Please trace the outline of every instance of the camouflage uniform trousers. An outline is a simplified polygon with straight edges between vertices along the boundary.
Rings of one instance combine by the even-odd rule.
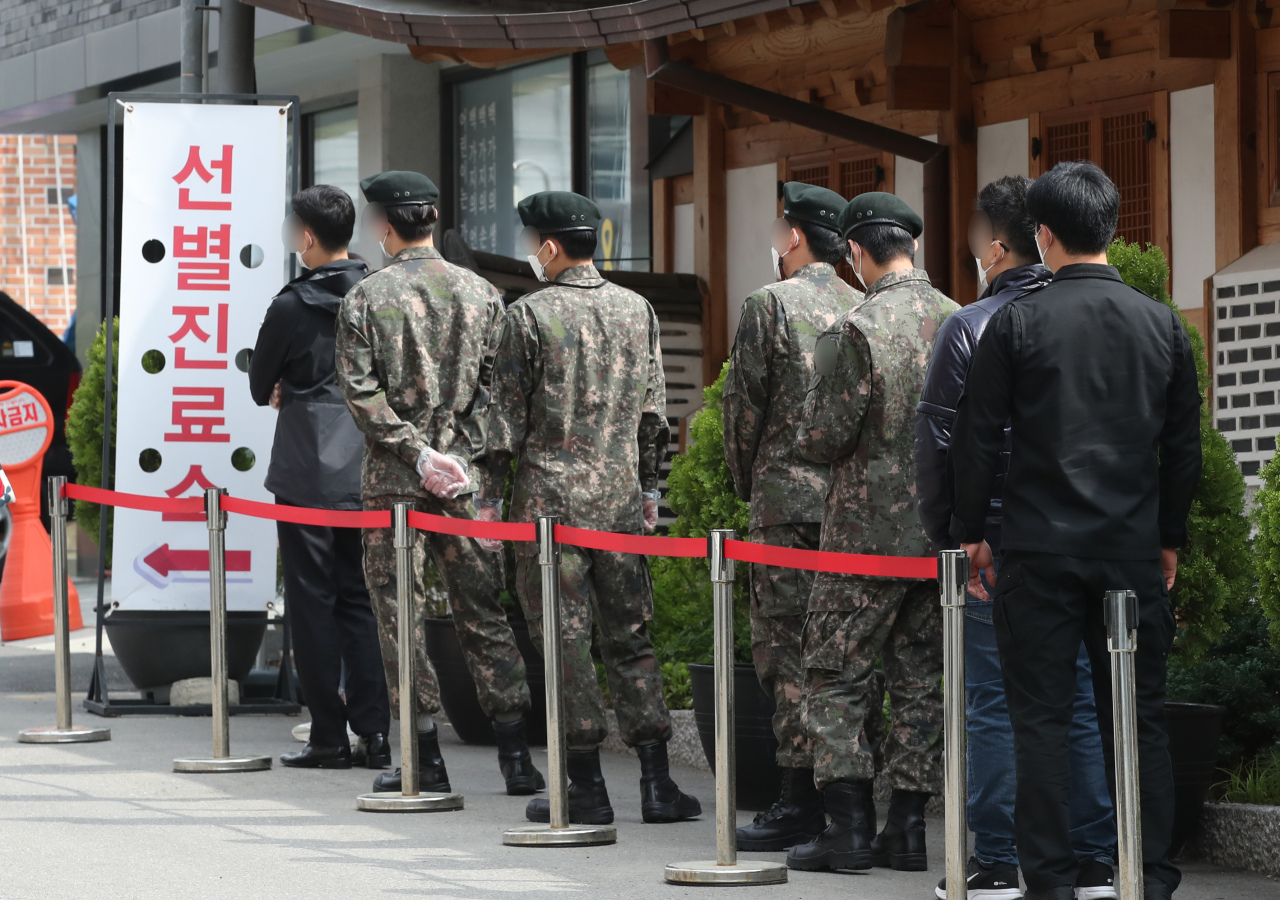
[[[805,706],[803,719],[814,743],[815,781],[820,788],[832,782],[869,781],[876,776],[873,741],[864,724],[871,713],[879,714],[880,698],[874,665],[882,658],[892,717],[884,752],[888,783],[895,789],[937,794],[942,790],[942,660],[941,611],[935,581],[839,579],[821,575],[816,582],[804,635]]]
[[[647,629],[653,614],[653,594],[647,562],[642,556],[562,546],[560,566],[561,621],[566,745],[583,749],[601,744],[607,735],[605,710],[591,653],[593,625],[599,626],[600,646],[622,738],[630,746],[668,740],[671,734],[670,715],[666,707],[662,679]],[[536,545],[524,543],[516,545],[516,587],[536,646],[543,646],[541,573]]]
[[[525,664],[500,601],[500,591],[504,583],[502,555],[481,550],[472,538],[411,530],[414,537],[412,572],[412,587],[417,625],[415,632],[417,714],[434,714],[440,710],[440,692],[435,670],[427,655],[422,621],[425,598],[424,578],[427,552],[431,554],[448,596],[455,629],[484,713],[491,718],[502,713],[529,711],[530,703]],[[398,623],[393,529],[365,529],[364,534],[364,565],[366,580],[378,626],[392,715],[399,719]],[[410,502],[417,511],[460,518],[475,518],[470,495],[451,500],[406,496],[383,496],[365,499],[365,510],[390,509],[395,502]]]

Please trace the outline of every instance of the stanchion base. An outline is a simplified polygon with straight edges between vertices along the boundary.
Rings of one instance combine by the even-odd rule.
[[[766,861],[738,860],[734,865],[720,865],[713,860],[674,863],[666,866],[664,874],[666,882],[680,884],[725,885],[761,885],[787,883],[787,868],[785,864]]]
[[[600,826],[572,824],[562,828],[554,828],[549,825],[536,825],[513,828],[503,834],[503,845],[514,846],[584,846],[612,844],[616,842],[617,834],[616,827],[609,825]]]
[[[72,743],[110,741],[110,729],[106,728],[83,726],[73,726],[67,729],[60,729],[56,726],[45,726],[21,730],[18,736],[18,741],[22,743]]]
[[[402,813],[458,811],[464,809],[464,798],[461,794],[425,793],[414,796],[408,796],[391,792],[381,792],[357,796],[357,809],[362,811]]]
[[[223,758],[179,758],[174,760],[173,771],[181,773],[208,773],[245,772],[269,770],[272,766],[272,756],[240,756]]]

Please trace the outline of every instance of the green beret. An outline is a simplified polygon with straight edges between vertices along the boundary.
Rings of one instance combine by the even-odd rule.
[[[426,176],[417,172],[405,171],[387,171],[361,180],[360,187],[367,201],[386,207],[409,205],[434,204],[439,196],[439,188]]]
[[[912,238],[918,238],[923,229],[923,220],[908,204],[893,194],[882,192],[868,192],[855,197],[843,210],[839,217],[838,228],[844,238],[857,240],[851,236],[860,227],[872,224],[894,225],[906,230]]]
[[[599,227],[602,217],[599,207],[589,198],[568,191],[543,191],[526,197],[518,203],[518,211],[523,224],[545,234],[573,230],[595,230]]]
[[[844,198],[829,189],[800,182],[787,182],[783,187],[783,213],[786,217],[838,231],[838,217],[845,204]]]

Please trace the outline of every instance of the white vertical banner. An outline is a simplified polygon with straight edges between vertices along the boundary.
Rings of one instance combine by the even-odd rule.
[[[155,496],[197,497],[209,486],[225,487],[234,497],[271,501],[263,485],[273,440],[275,411],[254,405],[248,390],[248,360],[267,306],[287,277],[280,228],[287,208],[288,107],[131,102],[123,110],[123,172],[117,191],[122,203],[120,283],[120,322],[115,490]],[[122,509],[115,510],[112,594],[115,608],[131,610],[194,610],[209,608],[208,532],[203,514],[177,515]],[[229,513],[226,533],[228,609],[239,611],[263,610],[276,594],[276,535],[274,522]]]

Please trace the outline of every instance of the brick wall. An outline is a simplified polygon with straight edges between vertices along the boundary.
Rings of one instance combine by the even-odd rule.
[[[16,56],[99,30],[178,6],[181,0],[109,0],[105,2],[85,0],[0,0],[0,59]]]
[[[31,311],[57,334],[61,336],[75,307],[75,226],[67,206],[61,200],[75,193],[76,137],[67,135],[0,135],[0,289]],[[60,175],[61,197],[57,196]],[[21,143],[21,168],[18,158]]]

